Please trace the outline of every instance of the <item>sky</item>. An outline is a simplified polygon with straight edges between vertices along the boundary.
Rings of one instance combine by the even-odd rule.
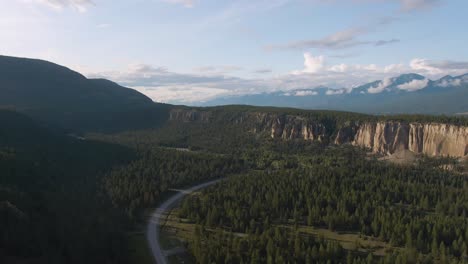
[[[350,89],[358,85],[375,80],[385,80],[403,73],[419,73],[430,79],[436,79],[448,74],[457,75],[468,73],[468,37],[466,33],[468,1],[463,0],[225,0],[0,0],[0,55],[45,59],[66,66],[91,78],[106,78],[139,91],[159,102],[195,104],[220,97],[300,89],[311,89],[321,86]],[[383,87],[375,87],[369,93],[380,93]],[[408,84],[409,91],[413,84]]]

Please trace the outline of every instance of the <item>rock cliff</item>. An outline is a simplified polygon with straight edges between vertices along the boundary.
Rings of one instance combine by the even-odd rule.
[[[354,135],[342,130],[349,130],[349,126],[339,130],[334,143],[339,144],[350,143],[354,145],[367,148],[371,150],[375,153],[392,154],[399,151],[408,150],[415,153],[433,156],[444,156],[463,157],[468,155],[468,127],[436,123],[428,123],[424,124],[420,123],[388,122],[369,122],[359,125]],[[343,134],[347,134],[347,139],[343,141]]]
[[[273,138],[278,138],[286,140],[299,139],[334,143],[338,145],[348,144],[369,149],[373,152],[390,155],[402,151],[408,150],[414,153],[432,156],[441,156],[464,157],[468,155],[468,127],[437,123],[425,123],[386,121],[369,122],[355,121],[348,121],[341,124],[327,124],[304,116],[262,112],[240,112],[228,117],[218,116],[209,111],[197,110],[178,110],[170,111],[170,120],[181,122],[230,122],[243,125],[250,131],[254,133],[264,133]]]
[[[281,138],[286,140],[295,139],[313,140],[322,141],[326,136],[327,129],[323,124],[311,121],[305,118],[298,116],[277,114],[261,113],[249,113],[246,119],[254,124],[254,132],[260,132],[267,131],[272,138]]]
[[[356,146],[364,147],[370,149],[375,153],[392,154],[399,151],[408,150],[415,153],[433,156],[442,156],[463,157],[468,155],[468,127],[457,126],[448,124],[430,123],[425,124],[419,123],[389,122],[373,122],[360,125],[355,135],[353,140],[347,141]],[[342,144],[346,142],[338,142]]]

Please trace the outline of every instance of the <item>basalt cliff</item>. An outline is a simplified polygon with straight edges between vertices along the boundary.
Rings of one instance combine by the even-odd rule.
[[[271,137],[287,140],[298,139],[327,142],[338,145],[349,144],[371,150],[372,152],[390,155],[400,151],[408,150],[414,153],[436,156],[464,157],[468,155],[468,127],[450,124],[391,121],[369,121],[351,120],[340,123],[320,120],[307,116],[260,112],[248,112],[238,113],[227,118],[221,117],[209,111],[197,110],[187,110],[175,109],[170,114],[170,121],[175,122],[233,122],[240,125],[244,125],[248,130],[254,133],[264,133]]]

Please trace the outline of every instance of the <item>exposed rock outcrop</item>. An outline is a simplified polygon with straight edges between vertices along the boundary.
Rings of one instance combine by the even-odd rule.
[[[303,140],[321,141],[325,138],[327,130],[323,124],[311,121],[299,116],[275,114],[261,113],[249,113],[248,119],[254,119],[255,127],[255,132],[270,131],[270,136],[273,138],[281,138],[286,140],[295,139],[305,139]]]
[[[261,112],[251,112],[239,113],[230,119],[229,120],[219,116],[214,116],[212,112],[208,111],[189,109],[175,109],[170,112],[169,121],[188,122],[232,122],[236,124],[245,124],[249,130],[258,133],[266,132],[273,138],[281,138],[286,140],[295,139],[314,140],[322,141],[326,136],[327,129],[323,124],[311,121],[303,117],[293,115],[277,114]]]
[[[390,122],[368,122],[359,126],[353,140],[346,141],[335,139],[336,144],[350,143],[356,146],[364,147],[371,150],[375,153],[392,154],[399,151],[408,150],[415,153],[419,153],[431,156],[444,156],[463,157],[468,155],[468,127],[447,124],[431,123],[424,124],[418,123]],[[346,133],[340,130],[338,134],[341,138],[340,133]]]
[[[358,129],[353,141],[352,142],[353,145],[369,148],[372,152],[379,153],[392,154],[398,151],[404,150],[408,148],[408,125],[394,122],[378,122],[376,123],[365,123]]]
[[[211,111],[205,111],[181,109],[171,110],[170,120],[182,122],[232,122],[245,125],[247,130],[256,133],[264,133],[273,138],[278,138],[286,140],[299,139],[314,141],[330,142],[338,145],[349,144],[369,149],[373,152],[390,155],[402,151],[410,151],[414,153],[432,156],[441,156],[464,157],[468,155],[468,127],[448,124],[434,123],[411,123],[391,121],[372,122],[348,121],[339,125],[339,129],[331,128],[322,123],[303,116],[263,112],[241,112],[229,116],[229,120],[223,117],[216,117]]]

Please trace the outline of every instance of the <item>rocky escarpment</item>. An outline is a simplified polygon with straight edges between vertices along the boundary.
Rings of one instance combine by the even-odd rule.
[[[251,124],[253,121],[254,127],[254,132],[260,132],[267,131],[272,138],[279,138],[287,140],[294,139],[298,139],[323,141],[326,137],[327,129],[323,124],[309,120],[299,116],[262,113],[249,113],[246,119],[248,119]]]
[[[232,116],[226,117],[222,115],[218,116],[208,111],[175,109],[170,112],[170,121],[187,122],[230,122],[244,125],[250,131],[257,133],[266,133],[273,138],[279,138],[287,140],[294,139],[305,139],[303,140],[321,141],[326,138],[327,129],[323,124],[309,120],[303,117],[291,115],[266,113],[262,112],[252,112],[238,113]]]
[[[372,122],[348,121],[341,124],[328,125],[305,116],[262,112],[242,112],[231,115],[227,118],[217,116],[209,111],[187,110],[173,110],[170,115],[170,120],[174,121],[191,122],[195,121],[208,122],[231,122],[245,126],[250,131],[257,133],[264,133],[272,137],[286,140],[299,139],[314,141],[324,141],[339,145],[348,144],[369,149],[374,153],[393,154],[402,151],[408,150],[414,153],[432,156],[441,156],[464,157],[468,155],[468,127],[448,124],[384,121]],[[335,129],[336,125],[340,128]]]
[[[310,121],[304,118],[293,116],[285,116],[281,118],[276,117],[270,120],[267,115],[267,122],[263,121],[266,127],[271,127],[271,137],[275,138],[290,139],[301,138],[305,140],[315,140],[322,141],[327,138],[327,132],[331,132],[330,141],[338,145],[350,143],[355,146],[362,147],[369,149],[374,153],[391,154],[406,150],[419,154],[424,154],[430,156],[442,156],[463,157],[468,155],[468,127],[459,126],[447,124],[431,123],[424,124],[420,123],[390,122],[348,122],[334,133],[330,131],[322,124]]]
[[[350,143],[356,146],[364,147],[371,150],[375,153],[392,154],[399,151],[408,150],[415,153],[433,156],[444,156],[463,157],[468,155],[468,127],[436,123],[429,123],[425,124],[419,123],[389,122],[367,122],[358,126],[354,135],[348,133],[340,130],[335,141],[336,144]],[[347,139],[343,141],[343,134],[347,134]],[[350,128],[343,128],[345,130]]]

